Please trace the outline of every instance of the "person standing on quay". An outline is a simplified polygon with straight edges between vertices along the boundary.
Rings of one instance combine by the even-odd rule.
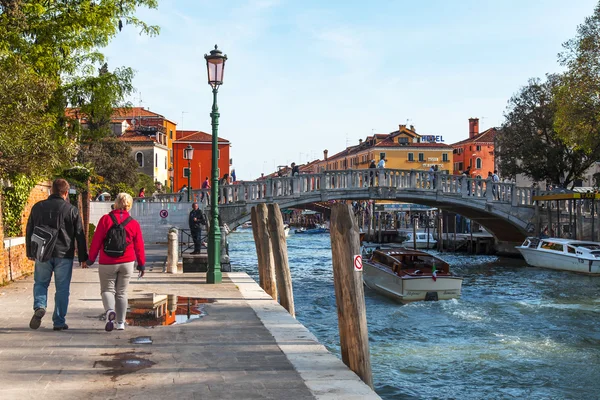
[[[201,254],[201,239],[202,225],[206,225],[206,218],[204,214],[200,208],[199,209],[198,203],[194,202],[192,205],[192,209],[189,215],[189,226],[194,244],[194,251],[190,254]]]
[[[76,240],[77,244],[78,256],[82,268],[87,268],[88,257],[86,240],[78,209],[67,202],[70,187],[67,181],[63,179],[56,179],[52,185],[51,194],[48,199],[35,204],[32,209],[26,226],[26,252],[29,259],[35,261],[33,294],[34,300],[34,313],[29,325],[31,329],[38,329],[46,312],[48,287],[54,273],[56,291],[55,296],[55,306],[52,318],[54,331],[59,331],[69,329],[65,319],[68,310],[70,287]],[[57,229],[56,241],[50,259],[46,261],[35,260],[36,252],[32,243],[33,228],[46,225]]]
[[[109,332],[113,330],[116,321],[116,330],[125,330],[125,318],[128,304],[127,291],[129,281],[134,272],[133,267],[136,260],[138,264],[139,278],[143,277],[145,273],[145,253],[143,237],[139,223],[130,217],[129,211],[133,203],[132,197],[126,193],[119,193],[115,199],[114,210],[102,217],[94,234],[90,248],[90,256],[89,263],[92,265],[99,253],[99,274],[101,290],[101,295],[106,317],[105,331]],[[105,240],[110,229],[116,229],[119,225],[125,230],[125,250],[121,256],[108,255],[105,251]]]

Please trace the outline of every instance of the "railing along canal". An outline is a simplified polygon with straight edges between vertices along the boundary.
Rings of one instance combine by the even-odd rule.
[[[420,193],[428,197],[432,195],[455,197],[461,197],[467,199],[510,204],[514,206],[532,206],[533,202],[534,189],[529,187],[518,187],[513,183],[494,182],[490,179],[467,178],[463,176],[440,173],[431,174],[427,171],[384,169],[366,169],[362,170],[328,171],[318,174],[303,174],[293,177],[268,178],[255,181],[239,181],[234,184],[219,186],[219,204],[228,204],[241,202],[254,203],[304,197],[325,192],[334,192],[343,199],[342,191],[364,193],[367,198],[382,198],[369,190],[375,188],[395,189],[399,191],[411,191],[411,194]],[[187,193],[172,193],[152,196],[144,199],[148,201],[169,202],[187,201]],[[210,197],[210,189],[192,190],[192,201],[208,205]],[[386,196],[390,196],[389,191]]]

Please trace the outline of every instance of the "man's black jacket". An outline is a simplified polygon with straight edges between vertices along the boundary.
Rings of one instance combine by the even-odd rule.
[[[26,229],[26,246],[27,256],[31,258],[35,257],[31,248],[31,237],[35,226],[46,224],[52,226],[56,225],[58,213],[60,212],[59,220],[63,221],[62,227],[59,232],[52,256],[55,258],[74,258],[75,240],[77,241],[78,257],[80,262],[87,261],[88,255],[85,235],[83,229],[81,220],[78,209],[64,200],[60,195],[51,194],[47,200],[41,201],[35,204],[32,209],[29,217]]]
[[[189,226],[191,230],[194,230],[201,229],[201,226],[206,224],[206,219],[204,214],[201,209],[197,208],[199,209],[193,210],[192,209],[189,215]],[[195,217],[196,221],[193,221]]]

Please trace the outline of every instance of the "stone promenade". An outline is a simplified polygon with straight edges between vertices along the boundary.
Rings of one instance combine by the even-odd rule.
[[[0,399],[62,399],[314,399],[375,399],[380,398],[338,359],[317,342],[316,338],[267,295],[244,273],[225,273],[222,285],[207,285],[203,274],[168,275],[155,268],[140,280],[132,279],[128,295],[141,307],[147,307],[146,313],[137,318],[123,331],[104,332],[104,323],[98,318],[102,312],[97,268],[83,269],[75,267],[71,288],[70,308],[67,318],[69,330],[58,332],[52,331],[53,282],[49,294],[49,309],[40,329],[33,331],[28,326],[32,311],[32,277],[20,280],[0,289]],[[190,317],[188,322],[165,326],[160,323],[182,322]]]

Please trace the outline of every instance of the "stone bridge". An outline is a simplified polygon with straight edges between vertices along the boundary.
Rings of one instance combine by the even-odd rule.
[[[294,177],[286,177],[244,182],[219,187],[220,202],[219,209],[222,220],[233,228],[249,220],[251,207],[260,203],[277,202],[281,209],[290,208],[300,208],[311,203],[335,200],[385,200],[421,204],[457,213],[481,224],[500,241],[517,242],[523,240],[527,234],[533,231],[535,211],[532,199],[534,189],[518,187],[510,183],[494,183],[489,180],[466,178],[461,176],[436,173],[434,181],[427,171],[383,169],[368,169],[364,170],[329,171],[319,174],[304,174]],[[207,210],[208,189],[193,191],[193,201],[201,202]],[[159,195],[156,201],[178,201],[179,194]]]

